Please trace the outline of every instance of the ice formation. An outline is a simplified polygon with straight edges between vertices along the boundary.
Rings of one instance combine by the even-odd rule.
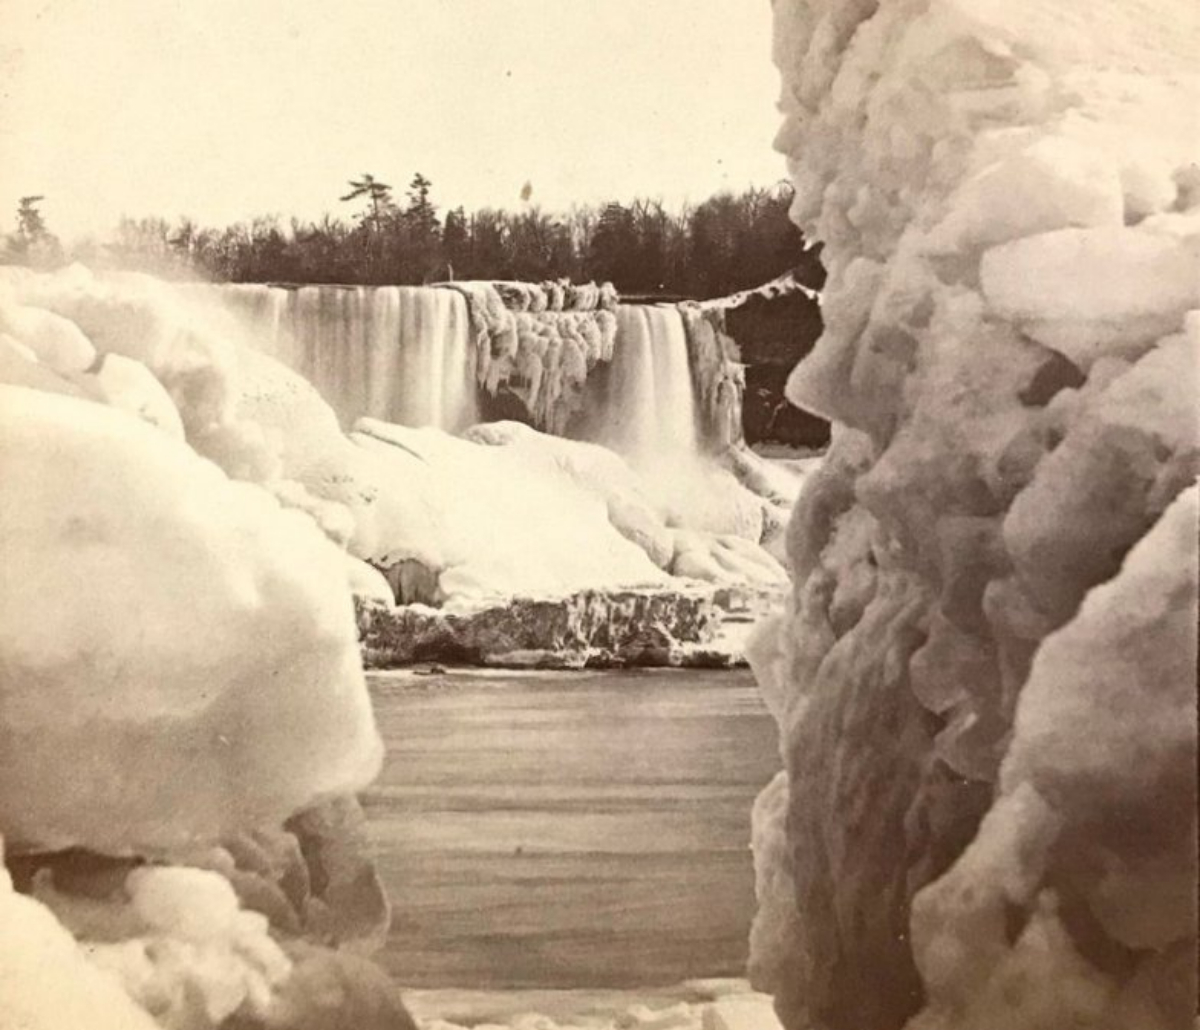
[[[637,493],[623,485],[618,477],[584,485],[538,454],[540,449],[494,446],[454,437],[432,429],[413,429],[362,419],[351,439],[376,460],[385,480],[404,486],[384,491],[377,500],[378,518],[385,529],[375,563],[386,568],[402,561],[415,561],[433,571],[437,581],[437,596],[412,599],[431,601],[523,595],[560,595],[589,586],[610,587],[662,584],[665,575],[643,548],[621,533],[610,518],[610,510],[635,535],[637,514],[645,516],[648,534],[656,525]],[[616,456],[601,452],[597,458],[610,458],[617,474],[624,468]],[[553,440],[528,430],[537,442]],[[612,507],[603,493],[608,489],[615,495]]]
[[[47,908],[37,900],[14,891],[9,873],[0,867],[0,993],[0,1025],[10,1030],[61,1030],[68,1027],[87,1027],[91,1030],[159,1030],[159,1024],[125,992],[118,978],[89,961],[80,945]]]
[[[792,214],[808,238],[825,244],[824,336],[788,382],[792,401],[835,421],[833,449],[801,494],[788,536],[795,588],[784,612],[761,628],[750,657],[783,736],[786,776],[771,786],[754,813],[760,903],[750,968],[792,1030],[1028,1030],[1053,1027],[1155,1030],[1191,1026],[1195,1001],[1195,480],[1200,463],[1196,399],[1200,321],[1200,223],[1197,216],[1197,23],[1188,5],[960,0],[777,0],[775,44],[785,122],[778,138],[797,190]]]
[[[715,449],[735,447],[743,441],[742,409],[745,386],[745,369],[738,359],[737,345],[723,331],[723,321],[720,310],[698,305],[681,305],[680,312],[685,324],[692,381],[695,385],[698,430],[701,441]]]
[[[53,848],[77,845],[114,853],[166,850],[284,817],[319,796],[360,788],[373,777],[381,754],[361,673],[343,559],[306,516],[284,510],[258,487],[234,483],[165,432],[107,406],[17,386],[3,386],[0,406],[6,503],[0,509],[0,533],[7,577],[0,607],[4,719],[0,727],[0,824],[12,846]]]
[[[474,370],[478,385],[494,396],[503,390],[518,399],[534,426],[551,433],[562,434],[583,406],[589,373],[599,364],[613,359],[617,326],[615,315],[616,295],[609,284],[572,286],[568,283],[460,282],[446,285],[467,298],[475,335]]]
[[[439,990],[413,992],[413,1008],[425,1030],[578,1030],[781,1030],[768,996],[750,991],[744,980],[692,980],[663,991],[640,996],[628,991],[580,990],[499,992]]]

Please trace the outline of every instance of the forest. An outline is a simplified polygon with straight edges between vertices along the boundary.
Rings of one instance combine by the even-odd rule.
[[[567,212],[551,213],[523,200],[520,210],[439,208],[429,179],[416,173],[401,198],[391,185],[365,174],[351,180],[338,198],[347,217],[324,216],[315,222],[264,216],[222,227],[201,226],[189,218],[124,217],[106,242],[89,240],[64,250],[40,213],[41,196],[22,197],[15,232],[4,238],[3,261],[47,267],[76,259],[92,267],[141,270],[173,278],[201,278],[221,282],[417,284],[454,279],[516,279],[530,281],[566,277],[576,281],[611,281],[622,294],[698,298],[715,297],[759,285],[790,269],[798,269],[805,282],[821,275],[816,251],[805,251],[803,237],[786,215],[793,195],[787,183],[716,194],[703,201],[671,210],[656,198],[573,206]]]

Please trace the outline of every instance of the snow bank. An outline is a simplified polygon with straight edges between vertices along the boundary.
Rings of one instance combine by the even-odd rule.
[[[0,387],[0,432],[5,502],[0,508],[0,540],[6,572],[0,608],[4,717],[0,731],[0,826],[15,845],[51,848],[78,845],[115,853],[176,847],[245,827],[279,820],[317,797],[362,788],[373,776],[381,756],[362,676],[343,559],[304,515],[284,511],[259,488],[235,483],[170,436],[123,413],[94,403],[20,387]]]
[[[763,904],[751,958],[790,1027],[894,1028],[1179,1027],[1191,1020],[1195,922],[1174,885],[1194,882],[1194,754],[1195,517],[1179,498],[1200,470],[1196,400],[1200,321],[1200,197],[1196,188],[1197,24],[1189,5],[968,0],[778,0],[775,42],[785,120],[778,138],[797,191],[792,214],[808,238],[824,244],[823,338],[789,378],[789,398],[836,423],[831,455],[802,491],[788,535],[795,590],[784,612],[759,632],[750,656],[782,731],[788,778],[755,813]]]
[[[584,485],[552,457],[557,442],[529,431],[539,446],[492,446],[456,438],[432,429],[411,429],[362,419],[351,439],[375,459],[387,479],[404,486],[380,495],[381,550],[372,559],[384,568],[409,559],[432,569],[437,577],[437,602],[517,595],[562,596],[587,587],[602,588],[662,584],[667,577],[639,544],[632,541],[613,524],[602,478]],[[635,493],[628,486],[629,473],[615,456],[598,454],[613,478],[614,510],[630,536],[636,536],[641,515],[647,544],[653,547],[656,525],[652,513],[638,505]]]

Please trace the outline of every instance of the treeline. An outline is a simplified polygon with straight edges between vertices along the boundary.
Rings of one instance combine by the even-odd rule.
[[[84,262],[222,281],[370,284],[418,284],[447,279],[503,279],[536,280],[565,277],[578,281],[611,281],[622,293],[713,297],[758,285],[791,268],[806,267],[819,276],[816,255],[805,252],[801,235],[787,217],[792,191],[785,185],[718,194],[696,205],[673,211],[654,199],[573,207],[566,213],[552,214],[530,205],[517,212],[487,208],[468,213],[461,205],[442,213],[434,202],[430,180],[417,174],[399,201],[389,185],[365,174],[339,199],[357,210],[349,221],[327,215],[316,223],[265,217],[221,228],[202,227],[187,219],[172,224],[161,218],[122,219],[112,240],[71,254]]]

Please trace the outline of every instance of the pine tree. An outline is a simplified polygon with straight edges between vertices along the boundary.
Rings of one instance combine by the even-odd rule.
[[[56,236],[49,231],[38,206],[45,198],[41,195],[30,195],[19,198],[17,213],[17,231],[5,239],[4,255],[6,260],[38,267],[55,267],[63,262],[62,246]]]

